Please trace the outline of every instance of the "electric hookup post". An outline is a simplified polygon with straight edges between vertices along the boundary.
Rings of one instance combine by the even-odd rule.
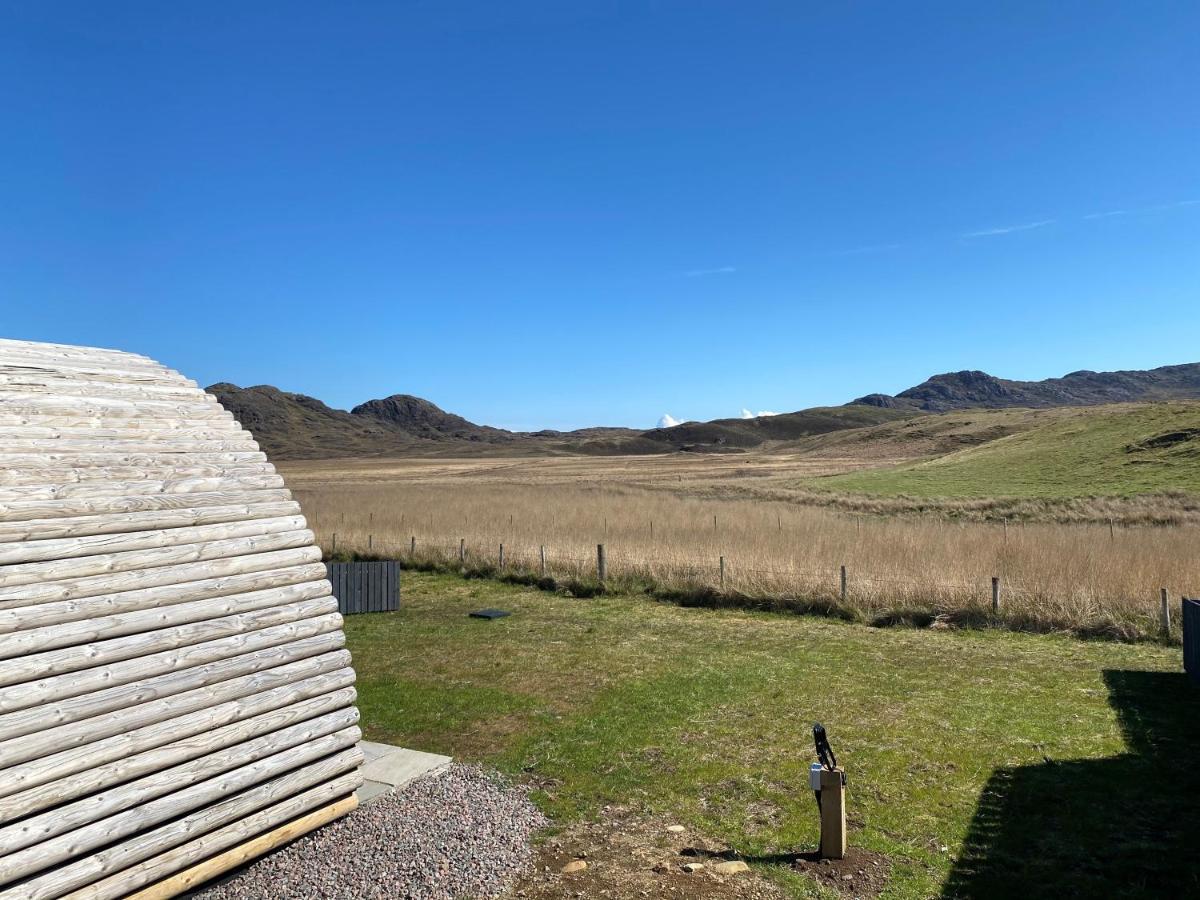
[[[846,853],[847,845],[845,803],[845,793],[846,777],[844,769],[838,766],[824,727],[819,723],[814,723],[813,734],[816,752],[819,762],[810,765],[810,786],[814,792],[821,819],[820,857],[830,859],[843,859]]]

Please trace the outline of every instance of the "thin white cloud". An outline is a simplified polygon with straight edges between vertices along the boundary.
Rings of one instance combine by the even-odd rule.
[[[682,421],[675,418],[668,413],[664,413],[658,421],[657,428],[670,428],[675,427],[683,423]]]
[[[1134,215],[1200,205],[1200,199],[1192,199],[1129,209],[1118,209],[1085,215],[1081,218],[1088,220]]]
[[[741,411],[741,418],[746,420],[762,417],[766,417],[779,415],[779,413],[774,411],[760,411],[755,413],[745,407]]]
[[[692,278],[716,275],[731,274],[737,271],[735,267],[731,266],[724,266],[715,268],[690,270],[683,273],[687,277]]]
[[[1054,224],[1055,219],[1050,219],[1009,226],[1005,226],[964,233],[963,238],[974,238],[1003,235],[1018,232],[1036,229]]]

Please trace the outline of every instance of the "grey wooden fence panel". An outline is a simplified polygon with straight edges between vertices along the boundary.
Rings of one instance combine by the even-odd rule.
[[[1194,684],[1200,685],[1200,599],[1183,599],[1182,604],[1182,618],[1184,661],[1184,667]]]
[[[387,612],[399,609],[400,571],[399,562],[395,561],[371,562],[326,563],[327,570],[332,592],[338,601],[340,612],[345,615],[373,612]]]

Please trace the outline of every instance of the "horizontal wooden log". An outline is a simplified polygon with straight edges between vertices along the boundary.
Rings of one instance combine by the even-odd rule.
[[[4,713],[41,705],[256,650],[342,629],[342,617],[335,611],[319,612],[329,607],[325,598],[266,609],[178,627],[170,642],[178,644],[167,650],[136,657],[141,648],[133,645],[146,640],[139,635],[0,662],[0,683],[8,686],[0,695],[0,712]],[[168,641],[165,632],[155,632],[159,640]],[[40,672],[31,680],[25,680],[30,671]],[[202,635],[208,640],[194,640]]]
[[[125,900],[167,900],[186,893],[225,873],[240,867],[257,858],[289,844],[298,838],[354,811],[358,806],[357,794],[342,799],[308,812],[253,839],[234,846],[129,895]],[[199,840],[206,842],[205,851],[211,852],[212,837],[224,831],[219,830]],[[165,855],[177,854],[182,848],[178,848]],[[102,895],[92,892],[94,898]],[[199,851],[191,851],[199,857]],[[190,849],[193,844],[183,845]],[[115,878],[131,877],[119,875]]]
[[[306,529],[307,523],[302,515],[290,515],[143,531],[0,543],[0,587],[28,581],[45,580],[45,575],[52,569],[39,563],[58,561],[51,574],[63,577],[76,577],[98,571],[87,561],[97,556],[170,547]]]
[[[54,837],[196,784],[202,781],[299,745],[332,735],[338,735],[341,740],[331,752],[353,745],[362,738],[357,725],[357,712],[351,708],[337,711],[258,737],[222,751],[211,753],[116,786],[89,797],[64,804],[48,811],[0,829],[0,858]]]
[[[109,381],[133,384],[170,384],[193,388],[200,388],[196,382],[176,372],[166,371],[97,368],[84,363],[52,366],[40,361],[29,360],[15,361],[0,358],[0,373],[11,375],[59,375],[99,381]]]
[[[94,482],[71,484],[0,487],[0,509],[10,501],[44,500],[112,497],[127,498],[146,495],[221,492],[227,491],[284,488],[283,479],[277,474],[269,475],[185,477],[128,482]]]
[[[63,900],[115,900],[126,897],[130,889],[151,883],[200,860],[215,860],[214,854],[231,847],[241,850],[250,846],[251,836],[265,834],[310,810],[334,807],[339,815],[353,808],[355,800],[352,794],[363,782],[361,773],[353,771],[247,815],[231,824],[210,831],[200,837],[185,841],[171,849],[69,894]],[[173,896],[159,892],[151,892],[150,897]]]
[[[193,418],[201,420],[232,420],[233,416],[210,395],[198,394],[196,400],[191,402],[142,400],[134,401],[111,398],[77,397],[66,394],[58,395],[0,392],[0,411],[7,415],[42,414],[70,415],[84,418],[95,417],[152,419],[158,417],[174,419],[179,418]]]
[[[0,856],[0,884],[8,883],[45,869],[71,863],[72,858],[139,833],[169,820],[193,813],[240,792],[253,793],[255,788],[300,767],[317,770],[321,759],[332,754],[344,754],[339,771],[324,771],[319,778],[314,775],[301,786],[306,787],[353,768],[357,763],[348,762],[354,753],[361,763],[362,752],[354,747],[362,733],[355,727],[322,736],[298,746],[291,745],[200,782],[145,801],[133,808],[117,812],[102,818],[87,820],[69,834],[51,837],[31,846]]]
[[[174,469],[182,465],[233,466],[266,462],[266,455],[260,451],[243,450],[230,452],[201,453],[189,449],[178,452],[170,452],[163,448],[145,453],[126,452],[107,441],[107,446],[86,451],[61,452],[45,451],[32,453],[0,452],[0,467],[12,469],[29,469],[48,472],[60,469],[87,468],[99,468],[103,469],[136,467],[149,469],[162,468]],[[11,447],[5,446],[4,451],[12,451]]]
[[[98,397],[103,399],[160,400],[176,400],[194,403],[208,395],[197,387],[182,384],[158,383],[133,383],[119,379],[94,379],[83,377],[68,377],[69,373],[45,373],[7,374],[0,371],[0,394],[8,393],[24,395],[39,394],[66,395],[77,397]]]
[[[173,432],[192,430],[216,431],[233,434],[246,431],[236,420],[222,415],[214,416],[206,414],[197,418],[190,418],[186,415],[155,415],[140,419],[135,416],[110,416],[97,413],[90,415],[82,415],[41,409],[36,412],[19,413],[12,410],[0,410],[0,428],[29,428],[33,432],[45,428],[52,428],[66,434],[81,434],[85,431],[158,432],[166,431]]]
[[[27,605],[0,605],[0,635],[148,609],[159,609],[182,603],[210,599],[323,580],[325,576],[325,565],[315,562],[258,570],[211,578],[183,579],[180,583],[102,594],[97,596]]]
[[[51,468],[17,468],[0,470],[0,486],[7,488],[31,487],[36,488],[91,484],[128,481],[141,477],[152,480],[164,480],[199,477],[238,477],[274,474],[275,470],[272,464],[264,462],[250,462],[231,464],[192,463],[184,454],[177,462],[150,467],[130,466],[87,467],[62,466]]]
[[[0,742],[56,728],[60,728],[97,716],[102,716],[205,688],[210,685],[339,650],[346,642],[340,630],[279,645],[257,649],[200,665],[146,678],[101,690],[0,715]]]
[[[179,373],[169,369],[159,371],[143,369],[104,369],[91,366],[84,362],[49,364],[43,361],[27,359],[16,361],[7,360],[0,355],[0,375],[13,377],[60,378],[129,384],[165,384],[182,386],[197,389],[202,388],[197,382]]]
[[[89,377],[67,372],[40,372],[8,373],[0,371],[0,391],[24,394],[35,393],[50,393],[77,396],[89,396],[93,395],[117,398],[143,399],[178,399],[194,402],[204,392],[198,386],[176,383],[140,383],[128,381],[120,377],[106,378]]]
[[[72,353],[60,352],[50,352],[36,348],[0,347],[0,361],[7,365],[51,369],[59,372],[69,367],[85,367],[100,371],[110,371],[126,373],[146,373],[160,375],[179,374],[152,360],[127,354],[118,355],[89,352]]]
[[[162,367],[160,363],[144,355],[113,348],[104,348],[52,342],[34,341],[3,337],[0,341],[0,358],[10,357],[14,355],[31,355],[42,356],[56,363],[61,360],[86,359],[93,359],[136,362],[142,365],[150,365]]]
[[[54,454],[62,463],[76,457],[85,464],[99,454],[108,454],[173,456],[179,454],[216,454],[261,452],[261,448],[248,434],[244,437],[230,433],[209,432],[210,437],[194,438],[187,437],[173,438],[165,436],[150,439],[142,435],[111,435],[107,437],[75,438],[56,437],[52,438],[13,437],[11,428],[6,434],[0,431],[0,445],[7,453],[43,456]]]
[[[306,678],[335,671],[348,665],[350,659],[348,651],[339,650],[172,696],[91,720],[74,723],[9,740],[0,740],[0,767],[13,766],[67,749],[73,749],[199,711],[212,712],[213,708],[226,702],[288,685]]]
[[[127,571],[148,567],[171,565],[310,545],[315,540],[311,532],[306,529],[268,533],[225,540],[214,540],[197,543],[84,557],[72,561],[70,565],[63,561],[40,562],[9,566],[0,570],[0,588],[31,585],[48,578],[79,578],[97,574]]]
[[[124,570],[79,578],[70,578],[0,589],[0,609],[11,609],[49,602],[81,599],[218,578],[314,563],[321,559],[321,550],[307,543],[291,548],[273,551],[250,547],[244,539],[227,556],[198,561]]]
[[[139,649],[146,653],[170,647],[157,645],[168,639],[159,631],[188,623],[198,623],[226,616],[326,597],[330,594],[330,583],[324,579],[256,591],[127,612],[44,627],[13,632],[0,636],[0,660],[25,660],[31,655],[58,648],[68,648],[128,635],[143,635]]]
[[[194,715],[175,723],[187,736],[137,752],[109,751],[106,758],[97,757],[94,765],[81,765],[62,776],[10,794],[0,805],[0,823],[14,821],[32,813],[56,807],[65,802],[92,794],[108,786],[124,783],[141,776],[160,771],[170,766],[219,752],[248,740],[334,712],[343,711],[357,723],[358,713],[354,706],[357,694],[353,687],[327,688],[333,681],[328,675],[309,681],[310,687],[301,692],[306,698],[273,708],[269,707],[283,692],[277,691],[252,698],[253,708],[267,710],[212,728],[195,725],[200,716]],[[245,708],[236,703],[226,704],[223,713],[226,717]],[[344,669],[337,681],[342,684],[346,678]]]
[[[189,813],[120,841],[88,856],[57,866],[0,893],[0,900],[53,900],[68,891],[82,887],[107,875],[130,867],[198,836],[234,822],[294,795],[357,769],[363,761],[362,751],[355,747],[306,765],[284,775],[280,775],[203,809]],[[257,762],[253,771],[256,775],[267,767]]]
[[[133,513],[160,510],[172,510],[238,504],[270,503],[291,500],[291,492],[285,488],[264,489],[128,496],[0,502],[0,522],[17,522],[39,519],[124,515]]]
[[[194,421],[183,419],[139,419],[94,420],[69,417],[0,417],[0,437],[35,440],[94,440],[111,438],[129,440],[245,439],[251,435],[235,421],[223,420]]]
[[[300,515],[300,506],[294,501],[276,501],[268,503],[244,503],[236,505],[197,507],[126,513],[116,516],[108,515],[31,519],[15,522],[0,522],[0,542],[45,540],[168,529],[250,520]]]

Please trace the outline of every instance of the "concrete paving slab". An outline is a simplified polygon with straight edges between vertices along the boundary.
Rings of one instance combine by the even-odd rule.
[[[362,770],[365,782],[358,791],[359,801],[365,803],[383,794],[395,791],[417,778],[447,766],[453,761],[451,757],[423,752],[375,742],[359,742],[365,758]]]

